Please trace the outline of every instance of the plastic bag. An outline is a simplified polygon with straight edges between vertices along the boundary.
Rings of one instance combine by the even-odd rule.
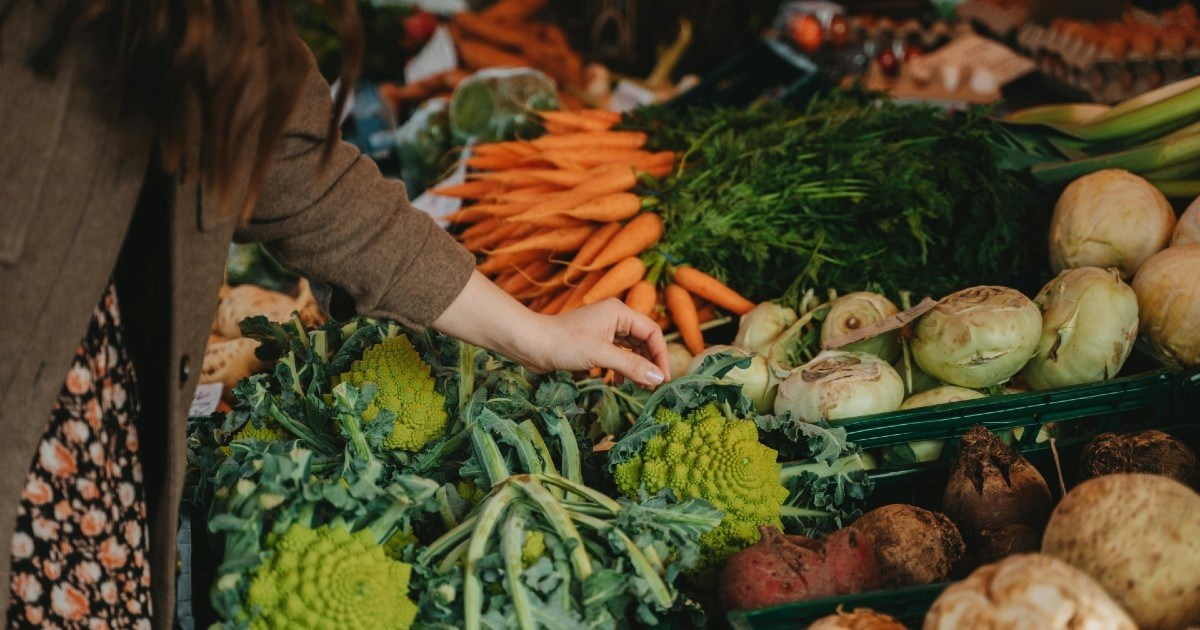
[[[539,129],[538,119],[531,110],[545,111],[558,108],[557,88],[554,82],[542,72],[527,68],[491,68],[479,72],[458,84],[450,103],[450,124],[455,137],[463,141],[473,138],[482,143],[535,135]]]
[[[448,165],[446,156],[451,144],[448,113],[449,101],[444,98],[433,98],[422,104],[396,133],[396,146],[403,178],[411,199],[422,193],[429,182],[437,178]]]

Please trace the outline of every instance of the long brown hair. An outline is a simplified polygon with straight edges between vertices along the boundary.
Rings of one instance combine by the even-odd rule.
[[[115,83],[122,89],[125,105],[143,111],[153,123],[165,170],[178,173],[188,147],[201,146],[198,168],[186,171],[187,177],[202,177],[222,210],[249,216],[265,178],[274,148],[300,95],[306,53],[293,25],[288,0],[60,0],[50,35],[28,60],[33,70],[51,77],[62,49],[88,29],[101,29],[102,37],[94,38],[111,46]],[[325,156],[332,150],[340,111],[359,72],[363,51],[363,32],[355,0],[301,0],[320,4],[341,43],[341,79],[329,125]],[[247,199],[233,199],[239,181],[249,167]],[[0,10],[0,25],[18,2],[38,0],[9,0]]]

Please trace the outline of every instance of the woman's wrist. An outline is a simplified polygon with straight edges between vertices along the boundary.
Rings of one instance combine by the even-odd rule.
[[[550,324],[551,318],[535,313],[521,304],[478,272],[474,272],[459,295],[443,313],[432,323],[432,327],[446,334],[501,354],[519,362],[530,360],[530,344],[545,340],[545,327]]]

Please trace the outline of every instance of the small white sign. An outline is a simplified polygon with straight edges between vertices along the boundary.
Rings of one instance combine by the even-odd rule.
[[[223,384],[219,383],[212,383],[210,384],[201,384],[197,386],[189,411],[189,417],[205,417],[213,415],[216,411],[223,392]]]

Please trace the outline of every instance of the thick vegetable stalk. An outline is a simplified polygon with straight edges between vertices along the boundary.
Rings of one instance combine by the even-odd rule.
[[[470,630],[499,625],[522,628],[555,627],[565,624],[616,622],[634,614],[644,624],[663,619],[681,599],[672,582],[676,573],[696,561],[696,539],[720,522],[720,512],[702,501],[673,502],[660,498],[638,504],[616,501],[583,485],[553,474],[510,476],[495,487],[469,518],[421,551],[416,560],[423,583],[436,587],[424,590],[422,613],[429,623],[454,623]],[[528,541],[536,535],[547,542],[540,558],[528,558]],[[503,577],[488,568],[504,567]],[[494,587],[502,590],[504,597],[496,597]]]

